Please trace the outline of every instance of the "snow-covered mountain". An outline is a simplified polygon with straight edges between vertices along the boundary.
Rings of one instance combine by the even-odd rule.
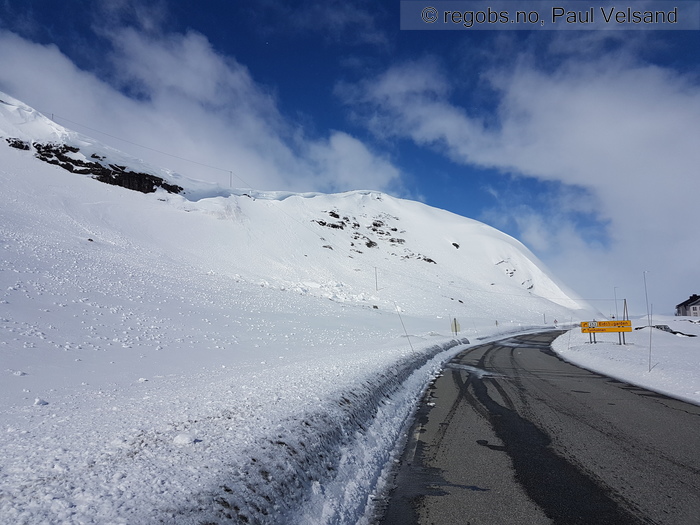
[[[504,330],[590,318],[592,309],[551,277],[538,259],[516,240],[484,224],[418,203],[368,190],[331,195],[226,189],[156,168],[60,126],[10,96],[0,93],[0,415],[6,437],[0,446],[0,522],[121,523],[194,523],[233,520],[262,523],[354,523],[372,513],[369,496],[380,487],[406,417],[430,378],[466,341],[451,337],[450,320],[457,317],[462,329],[459,337],[482,338]]]
[[[97,229],[106,228],[103,235],[127,235],[134,243],[141,236],[147,249],[177,258],[198,268],[268,285],[276,288],[393,309],[394,302],[409,311],[435,315],[456,314],[511,321],[537,323],[545,316],[565,318],[573,311],[590,308],[554,280],[534,255],[516,240],[484,224],[418,203],[395,198],[376,192],[358,191],[332,195],[230,190],[184,178],[166,170],[154,168],[91,139],[68,130],[7,95],[0,95],[0,135],[7,145],[19,151],[13,155],[17,161],[43,160],[76,174],[154,195],[127,213],[118,213],[120,227],[105,226],[101,220],[86,219],[96,230],[94,241],[101,242]],[[125,193],[124,200],[136,198]]]

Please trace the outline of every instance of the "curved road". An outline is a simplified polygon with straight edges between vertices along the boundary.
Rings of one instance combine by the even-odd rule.
[[[564,332],[550,331],[537,334],[522,335],[470,348],[455,357],[431,387],[420,407],[397,472],[396,485],[378,521],[385,525],[433,524],[440,525],[517,524],[700,524],[700,406],[688,404],[578,368],[559,359],[550,349],[550,342]]]

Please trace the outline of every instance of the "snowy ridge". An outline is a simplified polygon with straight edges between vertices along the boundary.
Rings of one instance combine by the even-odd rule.
[[[0,458],[0,521],[10,523],[252,523],[365,523],[388,475],[388,465],[416,399],[446,359],[465,346],[450,334],[450,319],[457,316],[468,339],[552,321],[589,318],[589,307],[554,281],[533,255],[517,241],[486,225],[417,203],[366,190],[333,195],[225,190],[153,168],[52,123],[18,101],[0,94],[0,249]],[[38,143],[70,146],[64,156],[126,167],[125,171],[155,175],[184,189],[177,193],[161,187],[145,193],[106,184],[36,157]],[[11,144],[7,138],[23,141],[30,149]]]
[[[156,187],[163,187],[176,193],[183,190],[177,185],[178,175],[166,170],[153,167],[139,160],[81,134],[70,130],[54,122],[34,109],[4,93],[0,92],[0,137],[12,147],[21,150],[31,152],[37,158],[76,173],[93,176],[101,181],[128,187],[139,191],[150,192]],[[211,185],[201,183],[193,185],[211,191]],[[124,177],[125,173],[133,180],[127,182],[115,180]]]
[[[0,91],[0,132],[4,138],[16,138],[23,140],[57,143],[88,142],[80,140],[80,136],[76,133],[72,132],[57,124],[24,103]]]

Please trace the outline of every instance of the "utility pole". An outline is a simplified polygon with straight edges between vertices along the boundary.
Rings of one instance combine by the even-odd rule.
[[[615,309],[615,320],[619,320],[616,291],[617,287],[614,287],[614,291]],[[618,332],[618,340],[620,345],[622,345],[622,332]]]
[[[648,326],[651,327],[651,317],[650,313],[648,296],[646,275],[649,271],[644,271],[643,273],[645,292],[646,307],[647,311],[648,321]]]
[[[627,301],[625,298],[623,301],[623,320],[629,320],[628,310],[627,305]],[[625,334],[623,331],[622,333],[622,341],[625,346],[626,344]]]
[[[643,273],[644,281],[645,295],[648,319],[649,336],[649,372],[651,372],[652,345],[652,325],[651,312],[649,306],[647,287],[646,274],[649,272],[645,271]]]
[[[651,321],[650,321],[649,332],[650,337],[649,338],[649,354],[648,367],[648,371],[651,372],[652,368],[653,368],[651,364],[652,360],[652,335],[653,329],[651,325]],[[650,320],[653,314],[653,302],[651,305],[650,316]]]

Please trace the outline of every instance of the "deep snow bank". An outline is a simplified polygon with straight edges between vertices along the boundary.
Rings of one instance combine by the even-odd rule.
[[[371,510],[372,496],[403,430],[415,405],[428,383],[439,371],[444,361],[458,351],[460,342],[456,340],[415,352],[386,369],[371,375],[350,390],[335,394],[318,409],[306,412],[301,419],[292,418],[281,423],[276,433],[250,451],[248,461],[238,466],[227,484],[217,487],[219,493],[214,496],[214,509],[209,511],[217,519],[225,518],[254,523],[356,523]],[[210,509],[211,493],[203,495],[201,508],[195,511],[199,520]],[[460,344],[469,343],[465,338]]]

